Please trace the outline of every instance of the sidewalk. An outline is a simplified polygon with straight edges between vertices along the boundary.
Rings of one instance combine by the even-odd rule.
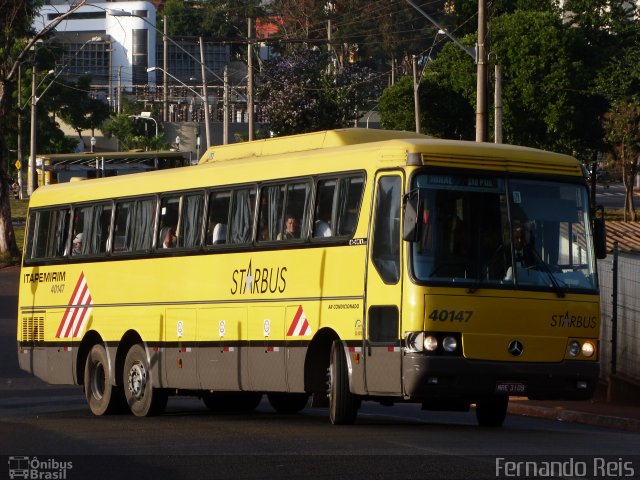
[[[596,426],[636,432],[640,432],[640,402],[630,403],[607,402],[603,393],[597,392],[593,399],[586,401],[535,401],[522,397],[512,397],[509,403],[508,412],[512,414],[551,419],[568,422],[581,423]]]

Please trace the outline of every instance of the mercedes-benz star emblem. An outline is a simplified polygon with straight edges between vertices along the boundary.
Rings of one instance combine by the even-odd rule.
[[[521,356],[523,352],[524,348],[523,343],[518,340],[514,340],[509,343],[508,350],[508,352],[512,355],[516,357]]]

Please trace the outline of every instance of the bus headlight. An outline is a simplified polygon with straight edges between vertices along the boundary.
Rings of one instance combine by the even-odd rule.
[[[583,356],[589,358],[593,356],[595,352],[595,346],[592,342],[588,341],[585,341],[582,346],[581,351]]]
[[[456,351],[458,346],[458,343],[456,338],[451,336],[446,336],[443,340],[443,348],[446,352],[451,353]]]
[[[438,346],[438,340],[436,336],[432,335],[429,335],[424,338],[424,348],[426,351],[433,352],[437,350]]]
[[[568,351],[569,355],[573,357],[577,357],[579,354],[581,349],[580,344],[579,342],[574,340],[569,343],[569,346]]]

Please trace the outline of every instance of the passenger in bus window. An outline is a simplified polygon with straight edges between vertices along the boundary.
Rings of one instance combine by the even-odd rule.
[[[161,232],[162,248],[174,248],[177,243],[177,238],[174,227],[170,226],[165,226]]]
[[[72,244],[72,255],[77,255],[82,253],[82,249],[83,233],[81,232],[74,237]]]
[[[523,267],[529,267],[537,264],[536,257],[530,241],[527,241],[527,233],[523,227],[518,227],[514,229],[513,235],[515,259],[518,264]]]
[[[299,238],[300,235],[299,230],[299,223],[296,217],[290,213],[285,216],[284,228],[284,232],[278,235],[277,239],[282,240]]]

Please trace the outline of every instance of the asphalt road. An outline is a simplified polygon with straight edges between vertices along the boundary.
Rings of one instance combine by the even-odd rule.
[[[137,418],[130,415],[93,417],[85,404],[80,386],[50,386],[18,370],[16,356],[15,329],[17,270],[3,269],[0,276],[0,478],[28,462],[41,474],[59,473],[57,479],[112,479],[287,478],[433,478],[444,479],[510,478],[508,468],[517,468],[517,462],[529,461],[539,469],[552,460],[564,468],[563,478],[640,478],[640,434],[509,414],[502,429],[484,429],[477,427],[474,413],[425,412],[415,405],[384,407],[366,401],[355,425],[337,427],[329,424],[326,409],[306,409],[298,415],[278,415],[264,400],[253,415],[211,414],[197,398],[171,397],[166,414],[155,418]]]
[[[602,206],[607,209],[623,209],[624,207],[625,188],[622,184],[617,183],[615,184],[611,184],[606,187],[600,184],[597,185],[596,190],[596,204]],[[637,190],[634,194],[634,203],[636,207],[640,207],[640,192]]]

